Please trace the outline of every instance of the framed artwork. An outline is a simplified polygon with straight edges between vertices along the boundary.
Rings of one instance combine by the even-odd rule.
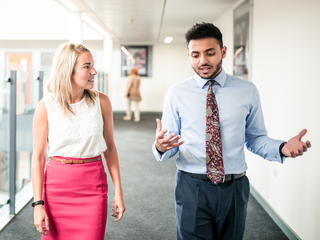
[[[250,1],[246,1],[234,9],[234,58],[233,75],[247,80],[249,79],[250,62],[249,45],[250,41],[249,37],[250,25]]]
[[[142,76],[148,77],[149,75],[149,71],[148,73],[149,65],[148,46],[121,46],[121,68],[122,76],[127,76],[129,75],[132,68],[136,68],[138,72],[139,75]]]

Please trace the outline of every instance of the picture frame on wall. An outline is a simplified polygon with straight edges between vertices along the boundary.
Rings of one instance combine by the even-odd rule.
[[[250,1],[246,1],[234,9],[234,58],[233,71],[233,75],[244,79],[249,81],[249,74],[251,74],[250,69],[250,53],[249,55],[250,47],[250,33],[249,35],[250,29]]]
[[[121,46],[121,68],[122,76],[127,76],[129,75],[132,68],[136,68],[138,70],[138,74],[141,76],[148,77],[149,75],[149,57],[148,52],[149,46]]]

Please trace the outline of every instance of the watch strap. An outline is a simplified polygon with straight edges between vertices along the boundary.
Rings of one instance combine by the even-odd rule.
[[[42,200],[34,202],[30,205],[33,207],[37,206],[35,205],[41,205],[39,204],[44,205],[44,201]]]

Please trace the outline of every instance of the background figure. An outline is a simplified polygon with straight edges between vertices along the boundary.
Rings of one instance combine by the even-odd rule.
[[[138,104],[141,100],[140,91],[139,92],[140,81],[140,77],[137,72],[137,68],[132,68],[129,76],[128,77],[127,88],[125,96],[127,97],[127,107],[126,116],[122,119],[130,122],[132,114],[131,109],[131,101],[134,101],[134,121],[139,123],[140,119],[140,113]]]

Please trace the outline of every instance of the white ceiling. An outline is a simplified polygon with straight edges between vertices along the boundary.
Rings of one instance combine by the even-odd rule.
[[[173,37],[173,43],[177,43],[184,42],[184,34],[190,27],[196,23],[205,22],[212,22],[228,9],[234,5],[237,0],[71,0],[79,9],[80,12],[84,12],[94,20],[102,27],[110,33],[114,39],[123,42],[144,42],[148,41],[157,42],[163,42],[166,37]]]

